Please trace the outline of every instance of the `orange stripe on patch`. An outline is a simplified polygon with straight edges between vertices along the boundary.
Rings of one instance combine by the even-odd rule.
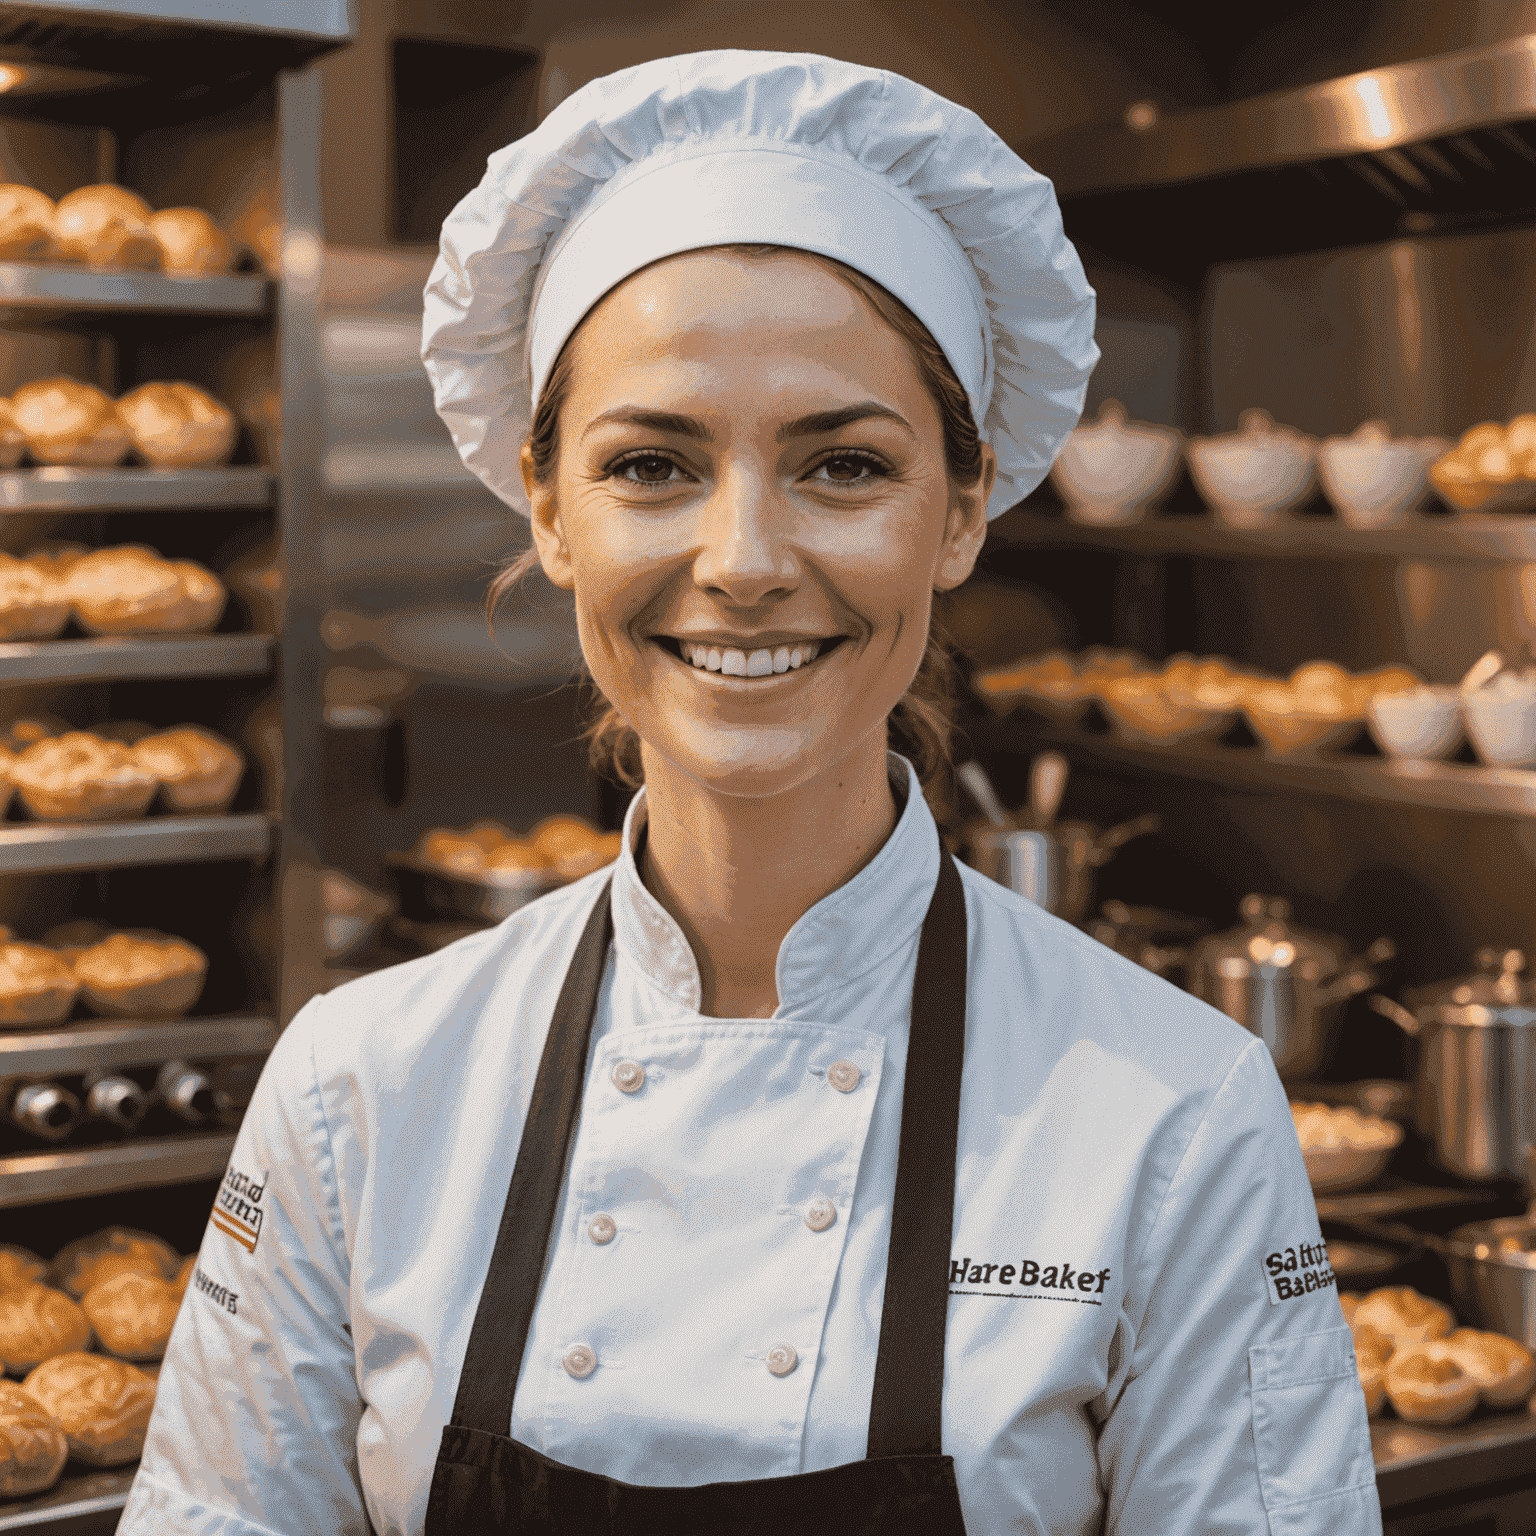
[[[246,1232],[224,1217],[216,1209],[211,1215],[211,1221],[218,1229],[236,1240],[249,1252],[253,1253],[256,1243]]]

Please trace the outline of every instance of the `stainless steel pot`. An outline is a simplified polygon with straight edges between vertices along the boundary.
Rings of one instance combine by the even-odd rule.
[[[1436,1160],[1451,1172],[1473,1180],[1532,1177],[1531,1161],[1536,1145],[1536,989],[1522,977],[1526,959],[1519,950],[1480,950],[1477,972],[1405,994],[1405,1007],[1384,998],[1372,998],[1372,1006],[1418,1041],[1414,1117],[1420,1131],[1433,1143]]]
[[[1536,1220],[1529,1216],[1469,1224],[1456,1229],[1447,1238],[1427,1237],[1425,1242],[1443,1257],[1448,1268],[1457,1310],[1463,1320],[1518,1340],[1530,1348],[1536,1348]]]
[[[1095,874],[1125,842],[1159,830],[1160,816],[1150,813],[1105,831],[1085,822],[1063,822],[1043,831],[978,824],[969,830],[967,840],[971,866],[1074,924],[1082,921],[1093,901]]]
[[[1162,909],[1131,905],[1115,900],[1104,902],[1099,916],[1086,926],[1090,936],[1164,978],[1187,969],[1191,943],[1209,932],[1211,924],[1205,919]]]
[[[1196,949],[1190,972],[1190,990],[1263,1039],[1269,1047],[1281,1078],[1295,1079],[1319,1069],[1329,1052],[1339,1004],[1376,984],[1375,967],[1393,956],[1395,948],[1388,938],[1379,939],[1364,955],[1351,957],[1344,940],[1290,926],[1291,906],[1282,897],[1246,896],[1240,906],[1244,922],[1236,928],[1203,941]]]

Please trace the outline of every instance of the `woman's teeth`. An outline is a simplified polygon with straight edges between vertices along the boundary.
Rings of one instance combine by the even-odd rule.
[[[791,647],[782,645],[776,649],[760,649],[749,652],[740,649],[711,647],[684,643],[681,648],[684,656],[695,668],[740,677],[762,677],[796,669],[815,659],[820,650],[820,642],[811,642]]]

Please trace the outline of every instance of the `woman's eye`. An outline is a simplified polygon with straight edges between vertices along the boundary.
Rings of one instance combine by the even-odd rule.
[[[675,474],[678,479],[684,478],[678,466],[670,459],[660,455],[642,455],[619,462],[611,472],[621,479],[633,484],[660,485],[671,483]]]
[[[885,475],[887,471],[883,463],[867,456],[854,454],[842,454],[826,458],[816,468],[812,477],[839,485],[868,484]]]

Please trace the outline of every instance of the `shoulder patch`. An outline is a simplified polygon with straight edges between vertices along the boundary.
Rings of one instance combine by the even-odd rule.
[[[1321,1243],[1303,1242],[1282,1248],[1268,1254],[1260,1261],[1268,1289],[1270,1305],[1295,1299],[1336,1286],[1337,1281],[1328,1258],[1326,1247]]]
[[[250,1175],[239,1170],[231,1163],[227,1169],[210,1218],[212,1226],[235,1241],[248,1252],[254,1253],[260,1237],[264,1213],[262,1202],[269,1173],[262,1169],[259,1183]]]

